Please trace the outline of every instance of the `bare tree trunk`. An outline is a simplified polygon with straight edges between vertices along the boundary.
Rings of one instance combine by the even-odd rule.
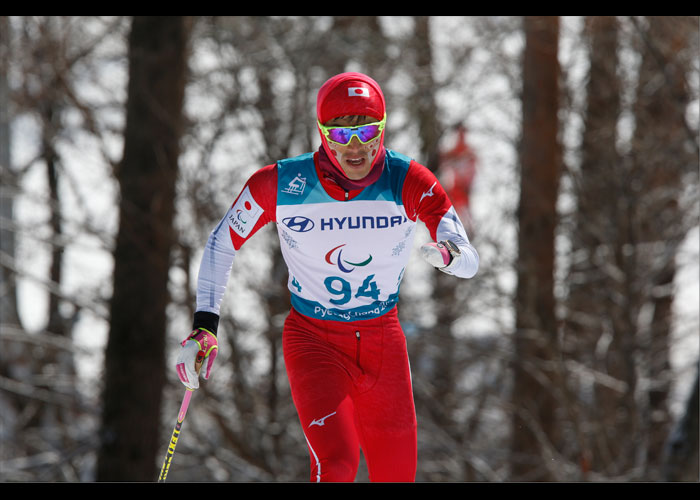
[[[618,20],[613,16],[593,16],[586,19],[586,37],[589,43],[590,67],[586,92],[587,98],[581,152],[582,161],[575,188],[577,207],[572,234],[572,252],[576,257],[570,267],[566,345],[570,355],[584,366],[613,378],[628,390],[620,390],[620,386],[597,384],[593,387],[595,403],[586,407],[583,419],[592,423],[587,429],[581,444],[581,463],[584,475],[589,468],[613,474],[620,473],[618,457],[625,454],[617,444],[634,429],[630,424],[634,408],[634,350],[629,348],[634,342],[634,328],[614,328],[624,322],[625,315],[615,297],[616,284],[609,270],[615,266],[613,250],[619,237],[618,213],[620,186],[627,181],[620,173],[620,157],[617,151],[617,126],[621,107],[620,84],[618,74]],[[610,320],[610,316],[624,320]]]
[[[443,132],[442,126],[439,122],[439,114],[435,95],[437,91],[433,75],[432,46],[431,39],[430,16],[416,16],[414,20],[415,24],[415,32],[413,45],[415,52],[415,66],[414,70],[416,90],[414,101],[417,112],[418,132],[422,144],[421,152],[425,166],[434,172],[438,169],[439,157],[439,149],[438,144]]]
[[[690,102],[686,78],[690,46],[690,38],[697,29],[697,18],[652,16],[636,24],[642,43],[637,100],[634,108],[636,127],[632,145],[632,157],[635,179],[640,191],[635,220],[640,248],[639,277],[644,276],[647,284],[645,299],[654,307],[650,324],[639,334],[647,334],[640,338],[648,380],[652,381],[648,391],[643,420],[648,429],[645,477],[659,478],[663,448],[671,423],[668,401],[672,378],[670,370],[670,351],[672,326],[673,285],[676,272],[676,253],[686,234],[680,203],[684,175],[691,169],[697,169],[698,156],[688,153],[692,150],[685,125],[686,108]]]
[[[10,28],[8,16],[0,16],[0,187],[0,254],[2,258],[0,266],[0,324],[19,325],[19,317],[17,305],[16,283],[15,272],[3,262],[9,261],[13,263],[15,256],[15,246],[14,231],[6,226],[14,222],[14,192],[17,188],[17,180],[10,164],[11,159],[10,148],[10,131],[9,88],[7,78],[10,61]]]
[[[168,281],[171,248],[174,240],[173,227],[175,185],[178,174],[179,143],[184,123],[182,111],[187,70],[187,49],[192,20],[181,17],[137,17],[133,21],[129,42],[129,79],[124,151],[118,174],[121,189],[120,224],[115,248],[114,291],[111,303],[110,333],[106,350],[104,404],[97,477],[98,481],[152,481],[156,480],[157,452],[163,448],[159,439],[161,395],[165,380],[166,308],[169,302]]]
[[[56,100],[51,98],[52,92],[48,100],[43,103],[41,111],[42,123],[42,156],[46,166],[46,177],[49,190],[50,216],[50,224],[54,244],[52,244],[49,276],[49,280],[59,288],[61,283],[63,274],[63,262],[64,246],[62,242],[62,212],[59,192],[60,168],[60,160],[56,151],[55,146],[58,124],[61,118],[61,111],[60,106]],[[60,297],[55,293],[49,293],[48,321],[47,330],[52,333],[63,336],[70,334],[66,329],[60,310]]]
[[[514,413],[513,420],[511,471],[513,480],[540,481],[553,480],[553,475],[547,468],[552,459],[549,454],[558,442],[556,417],[557,401],[554,393],[559,384],[553,366],[557,360],[557,329],[554,294],[554,237],[557,220],[556,209],[560,171],[561,155],[557,137],[558,133],[559,70],[558,53],[559,19],[555,17],[524,17],[525,43],[523,66],[522,123],[520,201],[518,211],[519,233],[518,237],[519,257],[517,269],[516,314],[513,402]]]
[[[699,450],[700,438],[699,433],[700,425],[699,416],[700,400],[699,396],[700,370],[699,365],[691,391],[686,403],[684,411],[680,420],[667,442],[664,457],[664,481],[687,481],[696,482],[700,481],[699,468]]]

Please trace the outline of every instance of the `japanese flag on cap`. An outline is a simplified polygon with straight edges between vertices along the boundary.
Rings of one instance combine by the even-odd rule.
[[[360,87],[349,87],[348,90],[348,97],[365,97],[369,98],[370,96],[370,92],[368,88]]]
[[[317,100],[317,115],[320,122],[324,124],[336,117],[351,115],[367,115],[379,120],[383,119],[385,112],[385,100],[380,87],[377,82],[370,77],[361,73],[350,72],[337,75],[328,80],[319,90]]]

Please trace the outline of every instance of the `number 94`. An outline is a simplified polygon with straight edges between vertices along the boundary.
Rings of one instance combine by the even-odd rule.
[[[346,280],[340,277],[331,276],[325,279],[324,283],[327,289],[330,293],[339,298],[331,298],[329,301],[335,305],[340,305],[345,304],[351,300],[352,296],[351,284]],[[374,280],[374,274],[366,277],[354,296],[356,298],[369,297],[377,301],[381,292]]]

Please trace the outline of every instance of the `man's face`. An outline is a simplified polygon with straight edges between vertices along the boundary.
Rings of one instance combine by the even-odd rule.
[[[372,140],[363,145],[356,136],[353,136],[349,143],[344,146],[328,141],[328,145],[332,153],[349,179],[354,180],[359,180],[363,178],[370,172],[373,162],[379,151],[381,137],[381,133],[376,139]],[[368,116],[349,116],[345,117],[336,118],[324,124],[326,126],[355,126],[369,124],[377,121],[376,119]]]

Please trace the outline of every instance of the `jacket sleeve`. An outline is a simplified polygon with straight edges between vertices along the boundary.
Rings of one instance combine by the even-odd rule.
[[[221,304],[236,254],[245,242],[267,223],[275,221],[276,206],[277,174],[276,165],[269,165],[255,172],[248,180],[226,214],[210,234],[203,252],[197,281],[196,310],[194,315],[193,328],[206,328],[215,334],[217,330]]]
[[[409,167],[402,191],[402,198],[407,215],[414,220],[419,219],[425,224],[434,242],[450,240],[458,246],[461,253],[458,259],[443,271],[461,278],[471,278],[477,273],[479,265],[479,254],[470,242],[465,229],[445,191],[434,174],[424,166],[412,160]]]

